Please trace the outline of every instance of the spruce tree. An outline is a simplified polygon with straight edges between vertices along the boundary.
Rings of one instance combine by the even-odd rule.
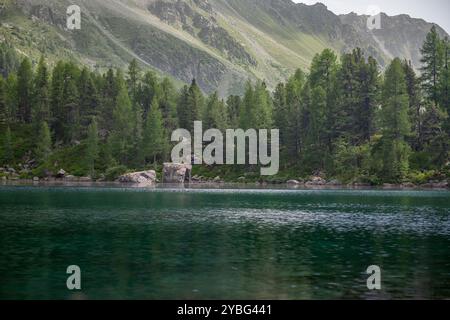
[[[189,128],[191,119],[190,114],[188,109],[188,105],[189,89],[187,85],[185,85],[181,90],[178,101],[177,107],[177,111],[179,127],[187,130]]]
[[[52,73],[51,88],[51,93],[50,100],[52,120],[51,127],[54,133],[56,141],[61,141],[64,137],[64,125],[66,117],[66,113],[64,107],[64,95],[65,73],[65,65],[63,61],[59,61],[53,69]]]
[[[31,123],[32,93],[32,85],[33,75],[31,63],[28,58],[24,58],[21,63],[18,72],[17,96],[18,98],[18,116],[20,121],[26,123]]]
[[[411,126],[408,115],[409,101],[404,71],[400,59],[395,58],[389,66],[386,72],[382,95],[383,100],[381,116],[382,131],[383,139],[382,137],[383,164],[381,176],[389,181],[398,182],[406,175],[408,168],[409,147],[405,140],[410,133]]]
[[[158,101],[155,97],[154,99],[147,117],[145,125],[145,130],[143,143],[144,147],[143,147],[146,160],[155,163],[158,157],[163,157],[165,152],[166,144],[163,123],[162,114],[160,110]]]
[[[99,116],[99,100],[98,91],[93,79],[88,69],[83,67],[78,83],[79,101],[80,123],[83,131],[83,135],[87,134],[86,133],[86,129],[93,117]]]
[[[243,98],[242,105],[240,112],[240,127],[245,130],[250,128],[254,128],[256,124],[256,115],[255,96],[255,92],[252,84],[249,80],[246,84],[245,94]]]
[[[450,117],[450,43],[446,37],[442,42],[443,52],[443,66],[439,86],[439,98],[440,106]],[[446,128],[450,136],[450,120],[447,120]]]
[[[100,119],[98,119],[101,125],[101,127],[110,132],[113,127],[114,117],[113,113],[116,105],[116,102],[119,92],[118,82],[116,80],[116,76],[111,68],[103,75],[103,83],[101,93]]]
[[[2,75],[0,75],[0,128],[2,128],[9,124],[9,113],[7,105],[6,89],[6,85],[5,80],[4,80]]]
[[[137,108],[133,111],[134,115],[133,127],[132,148],[132,153],[134,156],[132,162],[133,166],[140,167],[145,164],[145,155],[142,149],[143,137],[143,132],[144,128],[142,111]]]
[[[128,164],[133,155],[131,153],[133,145],[133,130],[135,117],[126,87],[122,85],[119,90],[115,107],[113,111],[113,130],[110,137],[112,145],[112,155],[122,164]]]
[[[19,66],[19,60],[15,49],[9,44],[5,41],[1,43],[0,44],[0,73],[3,77],[7,78],[10,73],[16,72]]]
[[[44,163],[48,160],[50,155],[51,155],[52,149],[52,143],[50,131],[47,123],[45,121],[41,123],[41,128],[39,133],[39,137],[37,141],[35,152],[37,159],[40,163]]]
[[[17,122],[17,118],[18,114],[17,110],[18,106],[17,87],[17,77],[15,73],[10,73],[6,79],[4,84],[5,86],[5,99],[7,115],[8,123],[12,124],[13,123]]]
[[[284,127],[285,135],[285,140],[287,155],[289,158],[288,163],[295,162],[298,155],[301,149],[301,132],[303,129],[301,124],[302,120],[302,113],[303,103],[301,95],[305,81],[305,75],[299,70],[297,70],[296,74],[287,81],[286,88],[286,101],[287,107],[284,125],[280,123],[280,131]]]
[[[203,127],[204,125],[204,130],[210,129],[214,129],[225,130],[227,126],[226,121],[227,117],[225,108],[223,102],[219,101],[218,94],[216,91],[208,99],[205,113]]]
[[[32,120],[36,127],[36,134],[40,126],[44,121],[48,123],[50,120],[50,89],[49,76],[47,66],[45,60],[43,56],[41,56],[37,69],[35,78],[33,84],[33,101]]]
[[[99,153],[99,146],[98,127],[97,122],[95,116],[88,128],[87,134],[86,149],[86,160],[89,173],[92,178],[95,174],[95,169],[96,161],[98,157]]]
[[[242,105],[242,100],[240,96],[236,95],[230,95],[227,99],[226,103],[228,119],[227,120],[228,125],[229,124],[230,128],[235,128],[236,130],[239,126],[239,115]]]
[[[155,97],[158,99],[161,97],[161,89],[157,79],[155,73],[151,71],[145,73],[139,95],[139,99],[143,110],[143,115],[145,119],[149,110]]]
[[[72,142],[78,140],[80,137],[80,116],[79,95],[77,85],[77,81],[74,74],[69,70],[65,75],[65,80],[63,92],[63,109],[64,113],[63,122],[63,138],[64,142]]]
[[[412,145],[415,151],[422,151],[424,143],[423,130],[423,111],[424,109],[421,102],[421,93],[419,79],[418,79],[410,61],[405,60],[403,63],[403,70],[405,74],[406,85],[409,99],[409,113],[410,121],[412,125],[412,139],[413,137]]]
[[[196,79],[193,79],[190,87],[189,88],[187,100],[187,115],[189,120],[187,124],[187,130],[193,132],[194,125],[194,121],[201,121],[204,110],[204,98],[202,93],[200,89],[196,83]]]
[[[140,69],[138,63],[136,59],[133,59],[130,63],[128,67],[128,74],[127,83],[129,90],[129,96],[132,102],[133,108],[136,108],[138,103],[139,82],[140,78]]]
[[[7,126],[4,137],[3,148],[3,155],[2,159],[3,164],[8,165],[12,165],[14,161],[14,152],[13,141],[10,128],[11,127]]]
[[[322,128],[324,136],[324,147],[325,151],[324,156],[325,160],[324,162],[327,170],[331,165],[330,158],[333,152],[335,141],[340,137],[341,133],[338,129],[342,120],[339,113],[339,95],[338,97],[339,91],[337,78],[338,70],[337,56],[331,49],[325,49],[323,52],[315,56],[312,61],[309,79],[313,94],[316,88],[319,87],[325,92],[324,123]]]
[[[443,64],[443,51],[442,44],[435,25],[434,24],[427,36],[421,50],[422,57],[421,62],[423,65],[421,69],[423,86],[426,97],[436,105],[439,103],[439,85]]]
[[[271,97],[269,92],[267,89],[265,82],[257,82],[254,89],[254,103],[252,111],[256,120],[252,127],[256,129],[271,129],[273,125],[273,105]]]
[[[176,93],[175,88],[172,82],[168,78],[164,78],[160,85],[160,91],[159,103],[162,114],[163,115],[164,125],[168,132],[171,132],[177,128],[178,128],[178,120],[176,100]]]

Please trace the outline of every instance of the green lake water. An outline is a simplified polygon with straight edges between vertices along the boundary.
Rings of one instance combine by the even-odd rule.
[[[308,190],[158,189],[2,186],[0,190],[0,299],[406,299],[450,299],[450,191]],[[68,265],[78,265],[81,269],[81,291],[69,291],[66,287]],[[366,268],[377,264],[381,269],[382,290],[368,291]]]

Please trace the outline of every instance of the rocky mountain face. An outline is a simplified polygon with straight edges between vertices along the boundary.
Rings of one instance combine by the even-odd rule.
[[[376,58],[383,67],[394,56],[410,59],[417,69],[420,64],[420,47],[432,24],[404,15],[392,17],[382,14],[382,29],[370,31],[366,26],[367,17],[354,14],[337,16],[321,4],[312,5],[296,4],[288,0],[1,0],[0,15],[0,41],[9,41],[22,53],[37,61],[43,51],[52,62],[58,59],[73,59],[100,69],[111,66],[122,67],[135,57],[142,65],[153,69],[162,75],[168,75],[183,83],[195,78],[204,91],[209,92],[218,89],[220,94],[240,93],[247,79],[264,79],[270,87],[287,78],[298,67],[306,69],[315,54],[328,47],[340,54],[357,46]],[[66,30],[66,8],[72,4],[80,5],[82,14],[82,30]],[[446,36],[445,30],[438,28],[442,36]]]

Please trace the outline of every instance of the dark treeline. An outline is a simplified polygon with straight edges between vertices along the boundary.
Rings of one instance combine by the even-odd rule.
[[[332,50],[326,50],[315,56],[308,75],[299,70],[285,83],[280,83],[272,94],[263,82],[247,83],[244,96],[231,96],[224,101],[215,93],[205,97],[194,81],[178,91],[169,79],[160,79],[151,71],[142,71],[134,59],[125,72],[110,69],[103,75],[69,62],[60,61],[50,70],[43,56],[34,68],[28,58],[19,60],[14,50],[4,43],[0,45],[0,116],[1,140],[0,164],[12,166],[27,163],[30,167],[29,175],[42,175],[65,165],[74,175],[110,176],[128,169],[142,169],[169,159],[170,150],[170,133],[178,127],[192,130],[194,120],[203,120],[205,128],[280,128],[282,172],[295,173],[294,178],[319,173],[344,180],[376,183],[387,182],[416,181],[448,173],[450,125],[449,118],[449,44],[447,39],[440,39],[434,26],[427,37],[422,49],[423,63],[420,78],[409,63],[395,58],[382,74],[376,60],[357,49],[338,58]]]

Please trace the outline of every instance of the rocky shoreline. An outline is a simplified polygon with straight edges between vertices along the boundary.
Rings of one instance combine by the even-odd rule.
[[[73,178],[63,178],[33,179],[15,179],[11,180],[5,179],[0,179],[0,185],[9,185],[52,186],[74,186],[105,187],[109,186],[116,187],[150,188],[165,187],[196,188],[238,188],[247,189],[251,188],[272,189],[312,190],[335,190],[339,189],[346,190],[356,189],[379,190],[450,190],[448,183],[444,182],[428,183],[420,185],[409,184],[394,184],[374,185],[358,183],[352,184],[328,184],[320,185],[304,183],[295,184],[293,183],[269,183],[253,182],[249,183],[237,182],[211,181],[193,181],[185,183],[167,183],[159,182],[147,183],[116,181],[105,181],[93,180],[88,177],[77,177]]]
[[[395,190],[428,190],[433,189],[448,190],[450,187],[448,181],[431,181],[421,184],[414,184],[410,182],[406,182],[401,184],[392,184],[374,185],[366,183],[357,183],[345,184],[336,179],[326,180],[319,176],[313,176],[306,180],[292,180],[271,182],[263,181],[259,182],[247,181],[245,177],[240,177],[235,181],[227,181],[218,176],[214,178],[207,178],[197,175],[191,176],[192,166],[179,164],[165,163],[162,173],[162,181],[158,180],[156,172],[151,170],[127,173],[120,176],[114,181],[108,181],[103,177],[96,179],[89,177],[76,177],[67,173],[65,170],[61,169],[55,174],[44,178],[35,177],[32,179],[23,179],[13,168],[2,168],[3,175],[0,178],[0,182],[10,185],[17,184],[48,185],[70,186],[73,185],[87,185],[91,186],[112,185],[139,187],[144,187],[163,186],[168,185],[172,186],[207,187],[236,186],[246,188],[250,187],[271,188],[306,189],[372,189]]]

